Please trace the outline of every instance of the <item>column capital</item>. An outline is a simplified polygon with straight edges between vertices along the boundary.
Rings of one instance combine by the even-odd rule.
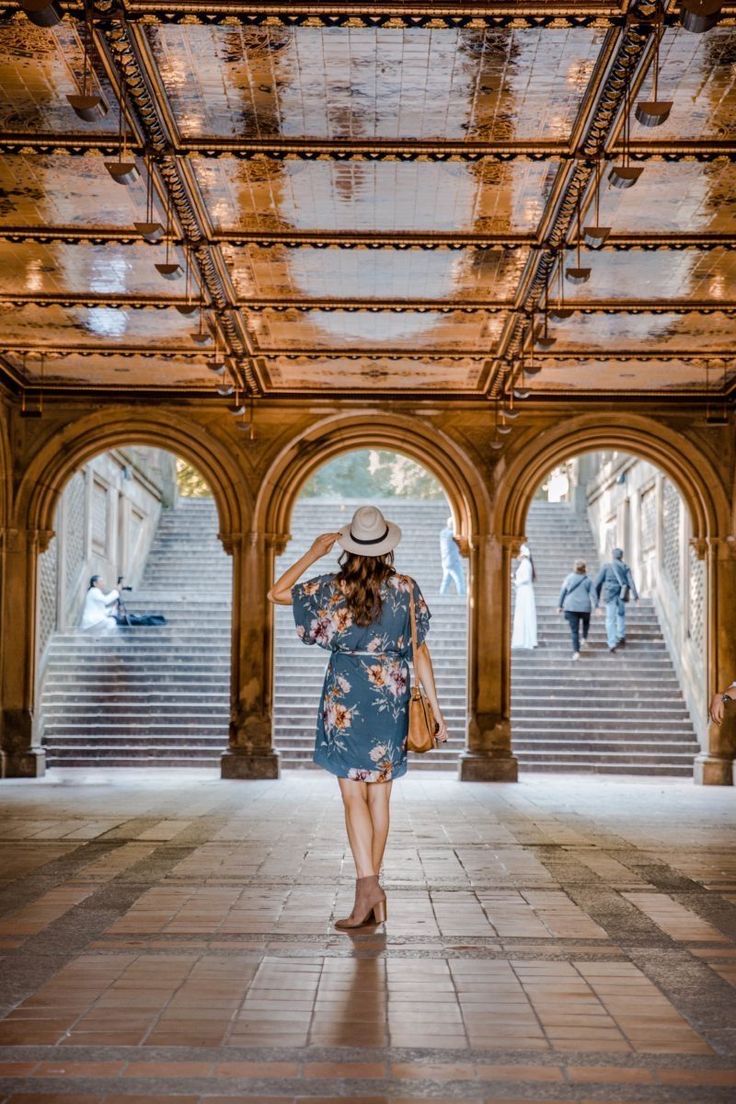
[[[292,538],[290,533],[267,532],[263,534],[267,547],[273,550],[274,554],[278,556],[282,555],[285,551],[288,544]]]
[[[736,560],[736,535],[730,534],[725,536],[715,537],[691,537],[689,543],[699,560],[705,560],[709,550],[713,550],[718,558],[726,560]]]
[[[240,533],[228,533],[218,532],[218,537],[226,554],[232,556],[236,550],[241,544],[244,536]]]
[[[521,547],[527,540],[526,536],[502,534],[498,539],[503,548],[507,549],[511,558],[517,558]]]
[[[2,527],[0,531],[0,548],[11,553],[22,553],[34,548],[39,555],[47,550],[51,541],[55,535],[55,531],[50,529],[26,529],[11,527]]]

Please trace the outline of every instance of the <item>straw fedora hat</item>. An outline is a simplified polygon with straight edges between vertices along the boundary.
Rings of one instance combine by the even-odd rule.
[[[381,556],[393,550],[401,539],[401,530],[398,525],[388,521],[377,507],[363,506],[356,510],[350,523],[341,529],[337,541],[344,550],[356,555],[365,556]]]

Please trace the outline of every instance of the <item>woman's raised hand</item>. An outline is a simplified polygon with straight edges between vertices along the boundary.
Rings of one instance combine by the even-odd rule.
[[[310,551],[314,554],[314,558],[318,559],[330,552],[337,538],[341,534],[338,532],[332,532],[319,535],[313,542]]]

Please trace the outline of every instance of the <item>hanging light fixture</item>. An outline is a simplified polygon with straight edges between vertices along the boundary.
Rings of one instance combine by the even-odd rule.
[[[608,238],[611,232],[611,227],[605,227],[600,225],[600,201],[601,179],[601,158],[599,157],[596,163],[595,211],[595,225],[591,225],[583,227],[583,239],[588,247],[594,249],[600,249]]]
[[[545,278],[543,317],[543,324],[537,328],[534,321],[534,314],[532,311],[532,330],[531,337],[532,347],[535,343],[541,350],[546,350],[554,346],[557,339],[549,334],[549,315],[548,311],[549,303],[549,270]]]
[[[621,164],[612,166],[608,177],[610,184],[614,187],[621,189],[627,189],[631,187],[637,182],[643,171],[643,166],[631,166],[630,147],[630,99],[631,91],[630,84],[631,74],[629,74],[629,80],[626,85],[624,96],[623,141],[622,159]]]
[[[49,28],[56,26],[62,21],[64,13],[59,4],[54,0],[21,0],[21,9],[30,21],[38,27]]]
[[[126,186],[136,182],[140,176],[138,168],[134,159],[128,159],[127,142],[127,129],[125,122],[126,88],[123,77],[121,79],[119,105],[119,120],[118,135],[120,146],[118,160],[111,162],[104,162],[105,168],[115,183]]]
[[[704,33],[715,27],[721,17],[722,0],[681,0],[680,11],[680,22],[684,29],[693,33]]]
[[[170,261],[170,245],[172,234],[172,223],[171,200],[170,194],[167,199],[167,222],[165,239],[166,243],[165,262],[155,264],[155,268],[163,278],[171,281],[180,279],[183,274],[183,269],[178,263]]]
[[[654,32],[655,38],[653,68],[653,76],[652,99],[648,101],[639,101],[636,106],[635,113],[636,118],[641,125],[650,128],[658,127],[666,121],[670,114],[673,105],[673,101],[658,101],[658,85],[660,61],[660,44],[663,33],[663,9],[659,5]]]
[[[234,387],[232,383],[227,383],[220,386],[219,385],[216,389],[217,394],[223,397],[227,397],[231,396],[234,392]]]
[[[165,233],[165,227],[154,218],[153,175],[153,166],[151,156],[149,152],[144,159],[147,174],[146,189],[146,213],[145,222],[134,221],[134,229],[150,244],[156,244],[161,241]]]
[[[562,260],[560,255],[558,255],[557,271],[558,283],[558,297],[557,304],[548,310],[549,317],[554,321],[563,321],[572,316],[573,312],[572,308],[567,307],[565,303],[565,297],[563,275]],[[547,308],[545,305],[545,311],[547,312]]]
[[[198,302],[191,299],[191,248],[186,245],[184,249],[185,261],[185,302],[176,304],[175,309],[182,315],[186,317],[193,315],[198,310]]]
[[[85,122],[95,122],[107,115],[109,107],[100,94],[95,93],[90,90],[92,66],[91,59],[91,53],[93,45],[93,32],[91,14],[91,5],[85,4],[85,27],[83,47],[84,53],[84,58],[82,88],[81,94],[68,95],[67,99],[78,118]]]
[[[587,282],[590,278],[592,269],[588,267],[581,266],[581,240],[582,236],[581,221],[581,210],[582,188],[578,190],[577,206],[576,229],[577,240],[576,241],[576,255],[577,265],[568,267],[565,272],[565,276],[568,281],[574,284],[582,284]]]
[[[247,434],[248,441],[255,441],[254,398],[251,394],[248,405],[248,414],[246,419],[245,410],[243,406],[243,419],[236,428],[240,431]]]
[[[519,386],[515,387],[513,391],[513,395],[516,399],[521,400],[528,398],[531,393],[529,389],[525,387],[525,362],[523,356],[520,362],[520,373]]]
[[[519,417],[520,411],[516,410],[514,404],[514,399],[515,393],[513,389],[506,394],[507,403],[504,407],[503,411],[505,419],[512,421]]]
[[[203,346],[212,344],[213,340],[212,334],[204,327],[204,291],[202,288],[200,292],[199,311],[199,320],[198,329],[190,334],[191,339],[196,345]],[[215,342],[215,357],[217,352],[217,347]]]

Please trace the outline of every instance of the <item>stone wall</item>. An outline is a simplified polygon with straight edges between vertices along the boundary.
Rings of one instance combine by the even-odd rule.
[[[613,546],[623,547],[641,594],[653,599],[699,739],[704,742],[707,735],[706,644],[705,619],[705,567],[689,543],[692,533],[688,511],[676,486],[656,466],[625,453],[608,452],[585,455],[577,463],[576,481],[581,490],[602,559],[609,558]]]
[[[114,585],[119,574],[124,575],[126,584],[136,586],[140,580],[162,506],[173,504],[176,494],[175,457],[159,449],[133,446],[101,454],[71,476],[59,500],[55,513],[54,538],[39,559],[37,639],[41,673],[46,648],[53,632],[74,627],[79,620],[89,577],[92,573],[101,573],[108,588]]]

